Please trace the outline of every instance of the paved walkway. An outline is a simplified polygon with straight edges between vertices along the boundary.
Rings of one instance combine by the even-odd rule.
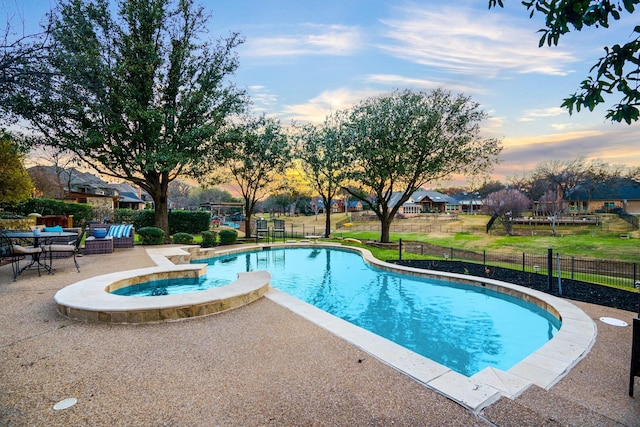
[[[635,380],[636,398],[628,397],[628,387],[631,328],[610,326],[597,320],[604,315],[631,322],[636,313],[581,303],[575,303],[597,322],[598,336],[592,351],[570,373],[548,391],[533,386],[516,400],[502,399],[476,415],[425,387],[351,345],[266,298],[237,310],[203,318],[164,324],[136,325],[99,325],[74,322],[57,315],[53,298],[55,292],[68,284],[100,274],[154,265],[143,247],[116,250],[113,254],[79,258],[81,273],[77,273],[70,259],[53,261],[57,274],[40,276],[29,270],[12,283],[10,265],[0,268],[0,425],[95,426],[215,425],[226,426],[344,426],[396,425],[519,426],[640,426],[640,378]],[[78,403],[69,409],[53,411],[53,404],[69,397],[78,398]]]

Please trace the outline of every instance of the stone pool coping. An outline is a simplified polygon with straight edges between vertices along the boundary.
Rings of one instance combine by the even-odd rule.
[[[71,319],[96,323],[141,323],[173,321],[213,314],[245,305],[261,297],[269,290],[271,277],[267,271],[239,273],[236,281],[228,285],[203,291],[182,294],[144,297],[131,297],[108,293],[110,291],[148,281],[188,277],[199,277],[206,273],[206,264],[174,265],[169,266],[160,266],[126,271],[99,276],[81,281],[66,287],[57,292],[54,297],[59,313]]]
[[[317,325],[337,335],[426,386],[477,413],[503,396],[514,399],[533,384],[547,390],[564,377],[575,364],[588,354],[595,341],[596,326],[592,319],[574,305],[565,300],[524,287],[491,279],[400,266],[376,260],[368,250],[327,243],[318,244],[285,242],[277,244],[244,245],[226,249],[190,247],[147,248],[147,253],[158,266],[149,268],[100,276],[71,285],[58,292],[55,298],[61,313],[72,318],[80,312],[96,312],[79,320],[127,323],[156,322],[210,314],[246,304],[264,295],[269,299],[291,310]],[[486,368],[471,377],[467,377],[370,332],[358,327],[278,290],[269,287],[270,275],[266,272],[241,273],[238,280],[231,285],[191,294],[138,298],[123,297],[107,293],[105,289],[124,280],[136,281],[138,276],[165,274],[180,275],[202,275],[206,270],[206,265],[184,264],[192,259],[202,259],[230,253],[284,246],[289,247],[334,247],[359,252],[367,263],[386,270],[465,283],[489,288],[521,298],[541,306],[562,320],[562,326],[553,339],[506,372],[495,368]],[[217,308],[197,309],[192,307],[232,298],[233,304],[217,304]],[[139,315],[148,309],[157,311],[159,315]],[[153,306],[169,300],[169,307],[159,308]],[[191,298],[201,293],[195,303]],[[103,311],[105,302],[110,311]],[[125,303],[122,298],[130,300]]]

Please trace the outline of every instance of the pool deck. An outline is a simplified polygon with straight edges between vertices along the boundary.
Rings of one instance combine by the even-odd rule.
[[[640,426],[640,378],[636,379],[636,398],[628,397],[631,327],[616,327],[597,320],[601,317],[614,317],[630,324],[636,313],[583,303],[573,302],[593,320],[598,332],[594,346],[582,360],[548,390],[535,384],[513,399],[503,397],[476,413],[443,396],[355,345],[272,300],[271,294],[244,307],[210,316],[177,322],[141,325],[102,325],[72,321],[57,314],[53,294],[69,284],[100,275],[157,265],[156,255],[149,255],[143,247],[116,250],[113,254],[79,258],[81,273],[76,272],[71,259],[56,260],[57,274],[38,277],[36,272],[26,272],[12,283],[10,266],[0,266],[0,302],[3,308],[0,318],[0,424],[7,425],[416,425]],[[54,411],[52,405],[71,396],[79,401],[69,409]]]

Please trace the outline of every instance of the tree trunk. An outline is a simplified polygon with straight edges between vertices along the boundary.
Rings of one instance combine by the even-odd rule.
[[[331,210],[329,209],[325,209],[325,231],[324,235],[325,239],[330,237],[331,229],[331,216],[330,218]]]
[[[251,220],[252,212],[248,211],[246,211],[245,214],[245,236],[246,238],[250,238],[251,236]]]
[[[155,207],[155,216],[154,218],[155,226],[161,229],[165,232],[165,243],[170,242],[169,228],[168,221],[168,205],[166,196],[159,194],[154,194],[153,196]]]
[[[244,195],[245,202],[244,206],[245,224],[245,237],[251,237],[251,224],[250,220],[255,206],[255,201],[252,201],[248,195]]]
[[[388,215],[384,214],[383,214],[380,219],[381,223],[381,233],[380,242],[383,243],[389,243],[390,241],[390,226],[392,221],[391,220]]]
[[[164,239],[165,243],[170,243],[169,227],[168,222],[168,201],[167,197],[168,181],[166,174],[162,173],[155,177],[149,184],[151,191],[150,193],[154,201],[155,209],[154,221],[156,227],[162,229],[165,233],[165,237]]]

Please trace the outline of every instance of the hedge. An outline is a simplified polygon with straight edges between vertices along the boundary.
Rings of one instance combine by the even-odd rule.
[[[211,218],[210,212],[204,211],[191,211],[176,210],[168,212],[169,232],[170,236],[179,233],[198,234],[209,229]],[[141,210],[136,212],[132,222],[137,230],[144,227],[151,227],[155,226],[155,210]]]
[[[12,208],[16,213],[26,216],[30,213],[38,213],[42,215],[70,216],[73,215],[73,221],[74,227],[84,227],[92,218],[92,206],[88,204],[78,203],[68,203],[60,200],[52,199],[30,199],[28,201],[16,204]]]

